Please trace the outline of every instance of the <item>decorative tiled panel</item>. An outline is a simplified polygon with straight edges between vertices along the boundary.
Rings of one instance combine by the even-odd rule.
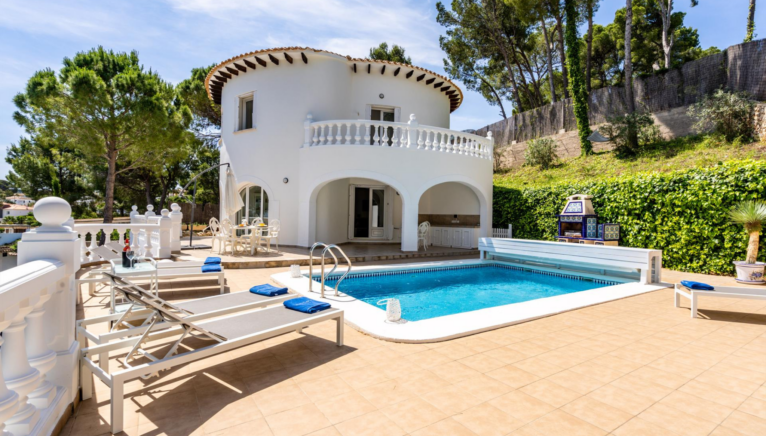
[[[603,240],[619,240],[619,224],[604,224],[604,235]]]
[[[597,218],[593,217],[590,217],[586,219],[586,232],[587,238],[596,238],[597,234]]]
[[[582,222],[582,216],[566,216],[562,215],[561,217],[560,215],[560,221],[563,222]]]
[[[580,201],[570,201],[567,205],[565,210],[564,213],[582,213],[583,211],[583,203]]]

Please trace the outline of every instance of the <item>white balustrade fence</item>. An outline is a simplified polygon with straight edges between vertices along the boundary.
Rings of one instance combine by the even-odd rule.
[[[130,215],[131,223],[127,224],[102,223],[74,224],[74,230],[79,233],[81,246],[81,262],[86,263],[106,261],[120,257],[127,238],[129,242],[131,250],[142,256],[150,256],[156,258],[170,258],[173,251],[180,251],[181,229],[182,214],[178,205],[174,203],[170,206],[173,212],[163,209],[160,215],[155,215],[152,204],[147,206],[147,211],[142,215],[138,213],[137,206],[132,206],[132,211]]]
[[[74,400],[78,393],[78,370],[79,346],[74,336],[76,291],[74,277],[80,266],[78,234],[70,228],[71,207],[62,198],[49,197],[36,202],[33,215],[44,225],[24,234],[18,248],[18,266],[0,273],[0,432],[14,436],[39,435],[50,435],[65,413],[72,410]]]
[[[487,159],[493,159],[493,140],[490,131],[486,138],[477,135],[431,126],[419,125],[414,115],[410,115],[410,119],[408,123],[367,120],[334,120],[313,122],[310,113],[304,123],[304,148],[311,147],[334,145],[363,146],[385,146],[397,148],[408,148],[456,154]]]
[[[492,238],[512,238],[512,226],[510,223],[507,229],[503,228],[493,228],[492,231]]]

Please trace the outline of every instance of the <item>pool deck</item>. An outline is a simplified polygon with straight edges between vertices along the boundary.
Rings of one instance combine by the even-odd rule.
[[[673,289],[663,289],[453,340],[430,344],[402,344],[378,340],[349,328],[346,332],[346,347],[339,348],[334,345],[334,325],[327,323],[187,365],[147,381],[135,380],[126,385],[125,435],[168,436],[312,435],[316,436],[397,435],[515,436],[612,435],[664,435],[763,436],[766,429],[766,301],[701,298],[699,319],[690,319],[687,301],[682,308],[673,308]],[[60,434],[64,436],[108,435],[109,391],[99,380],[94,381],[94,399],[83,401]],[[268,282],[270,275],[288,268],[228,270],[226,274],[229,292],[239,291],[258,283]],[[84,306],[79,306],[78,318],[103,314],[107,300],[103,289],[91,298],[83,288]],[[732,278],[664,271],[663,280],[673,282],[689,278],[717,285],[734,285]],[[174,292],[171,288],[162,295],[173,300],[211,295],[207,293]]]

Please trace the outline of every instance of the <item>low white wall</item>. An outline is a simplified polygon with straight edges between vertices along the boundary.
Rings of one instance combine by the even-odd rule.
[[[479,200],[474,192],[468,187],[462,184],[453,182],[449,182],[430,187],[421,197],[419,201],[418,210],[418,214],[447,214],[476,215],[480,214],[480,205]]]

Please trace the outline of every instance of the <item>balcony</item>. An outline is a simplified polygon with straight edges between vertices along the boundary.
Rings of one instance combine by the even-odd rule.
[[[304,123],[305,134],[303,148],[330,146],[366,146],[404,148],[460,155],[470,158],[493,160],[493,140],[490,131],[487,137],[433,126],[420,125],[413,113],[408,123],[367,120],[340,120],[314,121],[309,113]]]

